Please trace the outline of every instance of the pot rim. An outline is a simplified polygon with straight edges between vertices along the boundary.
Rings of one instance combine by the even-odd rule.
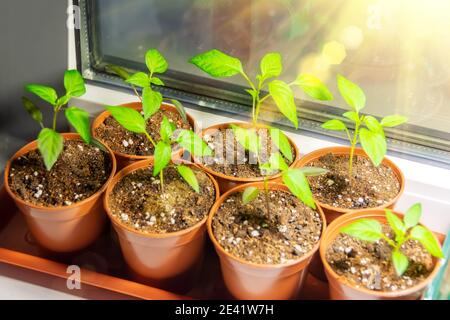
[[[349,154],[351,148],[347,146],[334,146],[332,147],[327,147],[315,150],[301,157],[297,164],[298,167],[304,167],[312,161],[316,159],[325,154],[330,153],[338,155]],[[399,182],[400,188],[396,196],[389,201],[379,206],[374,207],[365,209],[370,209],[375,210],[393,206],[399,199],[404,192],[405,184],[405,178],[403,173],[397,165],[393,161],[386,157],[383,157],[382,163],[392,169],[394,174]],[[349,209],[331,206],[318,200],[314,197],[316,203],[323,208],[332,211],[342,214],[358,212],[364,209]],[[355,155],[361,156],[368,157],[362,148],[355,148]],[[304,160],[307,158],[311,158],[312,159]]]
[[[115,185],[125,177],[133,172],[153,164],[153,159],[146,159],[131,164],[125,167],[118,172],[105,191],[103,199],[103,205],[108,216],[115,225],[134,234],[150,238],[157,238],[161,239],[166,238],[177,237],[188,233],[200,227],[205,223],[209,216],[213,207],[213,205],[203,219],[188,228],[172,232],[165,233],[145,232],[134,229],[124,224],[112,214],[109,204],[110,195]],[[219,187],[217,181],[209,174],[205,172],[214,185],[215,193],[215,202],[219,197]],[[196,164],[180,159],[176,160],[182,162],[185,164],[191,166],[195,166],[197,169],[202,170]]]
[[[244,183],[259,182],[264,180],[264,176],[256,177],[239,177],[229,176],[225,174],[213,170],[209,167],[203,164],[202,161],[199,161],[198,157],[192,156],[194,162],[198,165],[205,171],[212,175],[222,179],[237,182]],[[200,136],[203,140],[204,133],[209,130],[214,129],[228,128],[232,124],[240,126],[245,125],[249,126],[253,126],[253,124],[249,122],[237,121],[233,121],[231,122],[226,122],[212,125],[204,129],[200,132]],[[294,158],[292,162],[289,166],[291,168],[295,167],[300,158],[300,154],[299,149],[292,139],[286,135],[287,139],[294,150]],[[278,178],[281,176],[281,172],[269,176],[270,180]],[[268,128],[270,125],[262,124],[256,124],[256,127],[261,128]]]
[[[31,208],[44,210],[50,212],[56,212],[61,210],[65,210],[75,208],[82,206],[92,200],[93,198],[98,197],[105,191],[116,173],[117,163],[113,152],[110,148],[99,141],[106,150],[109,156],[112,163],[112,166],[110,174],[108,178],[105,182],[100,189],[99,189],[93,194],[87,198],[81,201],[72,204],[67,206],[53,206],[49,207],[45,206],[37,205],[26,201],[17,196],[10,188],[8,179],[9,175],[10,168],[13,161],[24,154],[37,149],[37,140],[33,140],[18,150],[7,162],[5,167],[4,178],[4,185],[6,190],[11,197],[16,201],[23,205]],[[61,133],[65,141],[66,140],[76,140],[84,143],[81,137],[78,133]]]
[[[241,184],[225,192],[215,203],[211,210],[211,213],[208,218],[207,223],[207,228],[209,237],[213,243],[215,248],[220,251],[220,253],[239,263],[251,266],[262,270],[267,269],[282,269],[296,265],[306,260],[314,255],[318,250],[323,236],[327,227],[325,215],[320,207],[316,203],[316,212],[318,212],[321,218],[322,222],[321,235],[319,240],[309,252],[298,259],[290,261],[286,263],[270,264],[262,264],[251,262],[235,256],[224,250],[224,249],[215,237],[212,228],[212,221],[220,206],[230,195],[240,191],[250,186],[254,186],[260,189],[264,188],[264,182],[252,182],[254,183]],[[289,192],[288,188],[283,184],[276,182],[272,182],[268,182],[269,189],[274,190],[280,190],[285,192]]]
[[[110,116],[110,111],[105,110],[98,114],[95,118],[93,122],[92,121],[91,133],[94,138],[99,141],[104,145],[107,144],[96,135],[95,130],[97,128]],[[127,158],[137,161],[150,159],[154,157],[154,155],[134,155],[128,154],[113,150],[112,152],[116,155],[120,157]],[[142,106],[141,102],[131,102],[127,103],[121,104],[119,106],[131,108],[139,111],[142,110]],[[196,127],[196,122],[194,118],[188,113],[186,113],[187,118],[189,123],[194,131],[195,133]],[[169,111],[176,112],[176,108],[171,105],[163,102],[160,108]],[[179,149],[172,152],[172,155],[181,155],[184,151],[183,147],[179,147]]]
[[[413,286],[403,290],[393,291],[377,291],[355,286],[343,276],[339,276],[332,268],[326,259],[326,251],[328,248],[330,243],[334,240],[337,235],[328,241],[327,237],[329,233],[334,231],[338,227],[344,226],[353,221],[368,217],[376,219],[381,219],[385,218],[385,209],[364,209],[341,216],[332,221],[325,232],[325,233],[320,245],[319,252],[326,273],[331,275],[335,280],[343,285],[360,292],[366,294],[378,297],[393,298],[408,295],[423,289],[429,284],[439,270],[441,263],[438,258],[433,257],[435,264],[432,271],[425,280]],[[395,214],[401,217],[404,215],[396,211],[390,210]],[[432,235],[436,238],[434,234]],[[329,281],[331,286],[331,281]]]

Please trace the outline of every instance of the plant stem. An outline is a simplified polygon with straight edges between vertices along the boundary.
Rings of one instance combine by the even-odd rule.
[[[353,164],[353,160],[355,148],[357,141],[359,132],[359,128],[362,121],[361,119],[360,121],[356,122],[355,127],[355,129],[352,141],[351,142],[351,147],[349,161],[349,179],[351,182],[352,178]]]
[[[53,119],[52,126],[53,130],[57,131],[56,130],[57,114],[58,114],[60,107],[61,106],[56,106],[54,110]]]
[[[270,217],[270,211],[269,194],[268,183],[268,179],[266,176],[264,179],[265,201],[266,203],[267,217]]]
[[[163,168],[160,172],[159,176],[160,176],[161,192],[162,194],[164,191],[164,177],[163,173],[164,169]]]
[[[133,89],[135,94],[139,99],[141,102],[142,104],[142,99],[137,90],[135,86],[133,85],[132,84],[132,89]]]
[[[145,133],[146,136],[153,146],[154,147],[156,147],[156,144],[152,137],[146,132]]]
[[[259,90],[256,89],[255,86],[248,76],[244,73],[246,72],[241,71],[240,73],[249,84],[252,90],[256,92],[254,93],[256,94],[252,95],[252,116],[253,124],[256,124],[257,115],[256,114],[256,110],[259,99]]]

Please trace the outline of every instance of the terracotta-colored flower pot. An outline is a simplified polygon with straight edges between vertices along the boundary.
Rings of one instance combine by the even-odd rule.
[[[319,242],[315,245],[313,249],[301,258],[297,260],[282,264],[259,264],[250,262],[234,256],[224,250],[215,237],[212,228],[212,224],[213,218],[220,206],[231,194],[242,191],[249,186],[254,186],[260,189],[264,189],[264,183],[260,182],[244,184],[239,185],[223,194],[216,202],[213,207],[207,222],[208,233],[211,240],[220,259],[221,268],[224,280],[227,287],[231,294],[238,299],[290,299],[295,298],[301,289],[307,274],[308,266],[312,257],[319,247]],[[269,182],[269,189],[288,191],[287,187],[279,183]],[[320,215],[323,222],[322,229],[322,235],[326,227],[325,217],[321,209],[317,205],[317,210]]]
[[[245,183],[260,182],[264,180],[263,176],[251,178],[236,177],[232,176],[228,176],[222,173],[214,171],[210,167],[203,164],[201,159],[197,159],[193,157],[195,162],[202,167],[203,170],[209,173],[215,177],[219,185],[221,193],[223,193],[237,186]],[[218,130],[225,129],[229,129],[231,124],[242,126],[240,127],[249,128],[254,126],[253,124],[246,122],[231,122],[227,123],[223,123],[211,126],[201,131],[201,136],[203,137],[206,135],[213,135]],[[295,163],[299,160],[300,155],[299,150],[295,143],[288,137],[287,137],[293,149],[293,161],[289,167],[294,167]],[[281,181],[281,172],[270,177],[270,181],[274,182]],[[259,124],[255,126],[258,128],[267,128],[266,125]]]
[[[113,151],[117,161],[117,170],[120,170],[128,165],[141,160],[153,159],[153,155],[149,156],[137,155],[131,155],[123,153],[117,151]],[[110,111],[103,111],[93,121],[91,130],[93,136],[104,144],[107,144],[96,135],[96,130],[110,115]],[[121,106],[132,108],[141,112],[142,108],[142,104],[139,102],[133,102],[131,103],[124,104]],[[160,106],[162,110],[178,113],[175,107],[164,103]],[[196,124],[194,119],[190,114],[186,114],[189,123],[194,130],[196,130]],[[174,151],[173,156],[181,156],[183,153],[183,149],[179,148],[178,150]]]
[[[173,279],[191,269],[201,260],[203,254],[205,235],[205,225],[207,216],[195,225],[183,230],[175,232],[161,234],[157,233],[144,233],[129,227],[121,223],[112,213],[109,205],[111,192],[117,183],[127,175],[139,169],[148,167],[153,164],[153,159],[148,159],[139,162],[135,162],[124,168],[115,176],[105,192],[104,202],[104,206],[118,237],[122,253],[126,262],[130,268],[138,277],[146,280],[155,285],[163,285]],[[208,175],[214,185],[217,200],[219,196],[219,189],[217,183],[212,176]]]
[[[17,152],[13,156],[7,163],[5,168],[4,183],[6,190],[25,217],[26,222],[32,234],[39,244],[45,248],[51,251],[63,253],[76,251],[84,248],[90,244],[98,237],[102,230],[106,221],[106,216],[104,213],[102,205],[102,194],[112,179],[116,171],[116,161],[112,152],[106,145],[105,147],[111,159],[112,167],[109,177],[102,188],[88,198],[68,206],[50,207],[40,206],[26,202],[13,193],[10,188],[8,178],[11,165],[13,160],[37,148],[37,141],[35,140],[22,148]],[[73,133],[62,133],[65,140],[81,140],[80,135]]]
[[[322,238],[320,246],[320,256],[324,266],[326,275],[328,279],[330,298],[334,300],[380,300],[384,299],[411,300],[419,299],[427,286],[432,280],[438,272],[440,263],[438,259],[434,258],[435,265],[433,270],[426,280],[412,287],[402,290],[391,292],[376,291],[360,287],[358,288],[353,285],[344,277],[337,274],[330,266],[326,259],[326,252],[329,246],[340,232],[339,230],[344,226],[363,218],[375,219],[383,223],[387,223],[384,210],[380,209],[367,209],[343,215],[335,220],[329,225]],[[395,212],[400,217],[404,216]]]

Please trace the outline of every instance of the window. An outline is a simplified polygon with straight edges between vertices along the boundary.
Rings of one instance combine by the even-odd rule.
[[[244,82],[238,76],[222,80],[211,79],[186,61],[192,56],[215,47],[240,58],[249,72],[259,70],[258,62],[265,52],[279,51],[284,57],[284,78],[291,80],[300,72],[310,72],[320,77],[334,91],[335,99],[329,106],[310,101],[297,92],[301,129],[328,134],[340,134],[325,132],[319,124],[335,114],[341,114],[345,106],[336,89],[336,74],[341,73],[357,83],[366,91],[368,103],[365,112],[379,117],[396,113],[409,116],[409,124],[387,131],[391,149],[450,164],[450,64],[447,59],[450,48],[450,5],[447,1],[427,0],[390,1],[386,0],[333,0],[179,0],[175,1],[159,0],[81,0],[82,25],[80,34],[81,46],[81,64],[85,77],[97,81],[119,84],[118,80],[103,71],[105,64],[112,63],[138,70],[144,68],[142,62],[145,51],[152,47],[158,48],[168,59],[171,68],[165,79],[169,93],[182,100],[213,108],[240,113],[248,112],[250,101],[243,91]],[[288,126],[269,104],[265,120]]]

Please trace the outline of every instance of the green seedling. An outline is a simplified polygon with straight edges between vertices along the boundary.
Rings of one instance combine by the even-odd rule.
[[[152,86],[165,86],[164,82],[154,74],[162,74],[166,72],[168,68],[168,63],[162,54],[157,49],[149,49],[145,55],[145,61],[148,71],[147,73],[143,72],[138,72],[130,75],[127,70],[119,66],[113,65],[107,65],[105,68],[107,72],[113,73],[120,77],[124,82],[131,86],[135,94],[141,102],[145,120],[149,119],[154,114],[159,110],[163,100],[174,105],[184,122],[188,122],[185,110],[180,101],[164,97],[160,92],[153,90]],[[142,96],[138,91],[138,87],[142,89]]]
[[[72,97],[80,97],[86,92],[84,81],[80,73],[76,70],[67,70],[64,74],[64,86],[66,91],[64,95],[59,98],[55,89],[48,86],[36,84],[29,84],[25,86],[25,90],[36,95],[53,107],[53,118],[51,127],[45,127],[41,110],[36,105],[33,101],[26,97],[22,97],[23,104],[26,110],[35,121],[41,126],[41,130],[38,136],[38,148],[43,158],[47,170],[51,170],[63,149],[63,137],[56,130],[57,117],[60,111],[64,109],[65,116],[70,123],[80,135],[86,144],[94,144],[99,146],[97,142],[92,139],[90,132],[89,113],[84,110],[74,106],[66,107]]]
[[[338,88],[341,95],[352,110],[344,113],[343,116],[354,123],[354,131],[352,136],[344,122],[338,119],[332,119],[322,124],[323,129],[338,131],[345,131],[349,140],[351,147],[349,162],[349,169],[348,173],[350,178],[352,177],[353,158],[356,145],[359,141],[363,149],[376,167],[380,165],[387,151],[387,144],[384,131],[384,127],[394,127],[406,122],[407,118],[400,115],[392,115],[384,117],[380,122],[373,116],[360,114],[360,111],[365,107],[366,97],[362,89],[356,84],[347,79],[341,75],[337,75]]]
[[[132,132],[145,135],[154,147],[154,153],[153,176],[159,176],[162,193],[164,190],[164,170],[170,163],[172,152],[172,145],[176,143],[195,156],[208,156],[212,154],[212,151],[202,139],[191,130],[182,129],[177,132],[175,126],[168,118],[164,116],[160,128],[160,141],[155,141],[146,130],[146,118],[134,109],[117,106],[110,106],[106,108],[117,122],[126,129]],[[174,164],[178,172],[185,181],[198,193],[199,191],[199,185],[195,175],[191,169],[187,166],[182,164]]]
[[[443,253],[439,244],[431,231],[418,224],[422,213],[422,208],[420,203],[416,203],[408,209],[404,216],[403,221],[389,209],[385,209],[387,222],[394,233],[393,239],[384,234],[382,230],[382,226],[379,221],[372,219],[361,219],[340,229],[340,232],[347,234],[355,238],[372,243],[381,239],[387,242],[392,248],[392,252],[391,256],[392,262],[398,276],[400,276],[407,270],[409,263],[408,258],[401,252],[401,248],[404,243],[410,239],[419,241],[426,250],[432,255],[438,258],[444,258]]]

